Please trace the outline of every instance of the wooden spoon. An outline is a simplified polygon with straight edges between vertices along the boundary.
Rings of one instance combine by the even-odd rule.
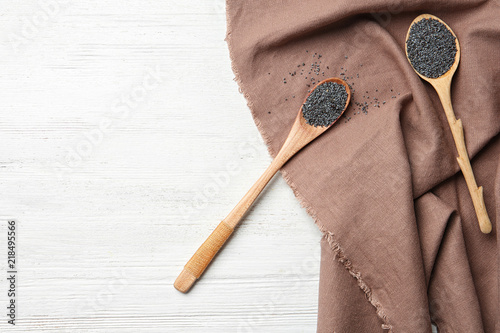
[[[341,84],[345,87],[347,94],[347,99],[346,104],[341,114],[337,117],[333,123],[328,126],[321,126],[315,127],[308,124],[303,116],[301,108],[296,118],[292,128],[286,140],[281,149],[268,168],[236,206],[229,214],[216,228],[187,263],[182,271],[174,283],[174,287],[181,292],[187,292],[195,282],[201,275],[231,234],[244,215],[264,188],[281,167],[293,156],[306,145],[326,131],[329,128],[338,120],[349,104],[350,98],[350,90],[348,84],[340,78],[330,78],[318,83],[305,99],[320,85],[327,82],[332,82]]]
[[[452,106],[451,99],[451,86],[452,78],[458,66],[460,58],[460,47],[458,39],[449,26],[443,21],[437,17],[429,14],[423,14],[414,19],[406,36],[406,43],[408,43],[411,27],[416,23],[424,19],[434,19],[445,25],[455,38],[457,52],[455,56],[455,61],[449,70],[438,78],[430,78],[423,75],[414,68],[415,72],[423,79],[430,83],[437,92],[444,109],[456,146],[458,153],[457,160],[466,181],[474,206],[479,224],[480,230],[484,233],[491,233],[492,226],[486,210],[483,195],[483,187],[478,187],[475,179],[466,148],[462,123],[460,119],[456,119]],[[407,46],[405,49],[408,60],[411,64],[408,54]]]

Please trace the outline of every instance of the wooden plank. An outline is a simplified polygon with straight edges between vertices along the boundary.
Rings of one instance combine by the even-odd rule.
[[[2,197],[0,215],[19,220],[19,245],[18,320],[15,332],[218,332],[222,331],[255,332],[312,332],[316,326],[320,233],[280,176],[275,178],[217,259],[190,293],[184,296],[172,287],[173,281],[190,255],[254,182],[271,160],[254,125],[245,102],[233,80],[225,38],[224,1],[146,1],[70,2],[53,0],[52,12],[35,1],[3,5],[4,14],[0,18],[2,35],[0,51],[0,99],[2,107],[0,161]],[[33,23],[44,12],[48,19],[42,24]],[[14,330],[1,320],[0,332]]]

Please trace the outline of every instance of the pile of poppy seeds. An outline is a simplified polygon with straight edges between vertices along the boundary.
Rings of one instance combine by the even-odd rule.
[[[346,106],[346,103],[348,98],[348,94],[344,85],[333,82],[325,82],[315,88],[306,100],[302,107],[302,113],[308,124],[316,127],[319,126],[329,126],[334,123],[341,114]]]
[[[423,19],[413,24],[410,29],[406,46],[408,57],[414,69],[420,74],[429,78],[438,78],[447,72],[452,66],[455,61],[455,57],[457,52],[456,42],[456,38],[444,24],[437,20],[432,19]]]

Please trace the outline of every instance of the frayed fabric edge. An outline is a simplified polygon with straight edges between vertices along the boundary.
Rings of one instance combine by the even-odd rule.
[[[231,68],[235,76],[233,80],[237,83],[239,92],[243,95],[246,101],[247,105],[251,112],[252,117],[264,141],[271,156],[275,157],[277,153],[271,147],[271,140],[264,130],[260,120],[256,117],[250,97],[245,91],[243,82],[241,80],[240,75],[235,65],[234,55],[233,57],[232,49],[231,32],[229,28],[231,26],[231,18],[228,13],[228,8],[230,5],[231,0],[226,0],[226,35],[225,40],[228,45],[229,55],[231,64]]]
[[[282,176],[290,187],[302,206],[306,209],[307,213],[314,219],[315,223],[324,236],[333,252],[334,256],[344,267],[352,277],[356,279],[359,287],[364,293],[366,298],[372,306],[374,306],[378,317],[383,321],[381,328],[389,333],[394,333],[392,325],[390,324],[387,316],[381,305],[373,295],[371,288],[366,284],[362,278],[361,273],[354,268],[351,261],[346,256],[339,242],[335,238],[334,233],[326,229],[319,220],[316,213],[312,207],[302,195],[298,191],[297,187],[290,178],[289,173],[281,169]]]
[[[393,333],[392,325],[390,325],[386,314],[383,310],[381,304],[374,298],[371,290],[363,280],[361,276],[361,273],[354,268],[351,261],[346,257],[339,243],[335,239],[333,233],[319,226],[320,230],[322,231],[334,254],[337,259],[344,267],[348,271],[350,275],[356,279],[359,287],[365,294],[365,296],[370,303],[375,307],[377,315],[382,319],[383,323],[381,327],[384,330],[388,330],[389,333]]]
[[[281,172],[283,178],[290,187],[302,206],[313,219],[320,230],[328,242],[336,258],[346,269],[352,277],[356,279],[361,290],[364,292],[367,299],[375,308],[377,316],[383,321],[382,330],[388,330],[388,333],[393,333],[392,325],[390,325],[386,314],[379,303],[373,295],[371,290],[363,280],[360,272],[353,267],[352,263],[345,255],[343,250],[338,241],[335,240],[334,234],[325,228],[320,222],[315,211],[307,201],[298,191],[296,186],[291,179],[287,171],[282,169]],[[228,45],[229,53],[231,64],[231,68],[235,76],[234,80],[238,85],[239,91],[244,97],[251,112],[254,121],[268,149],[270,155],[274,157],[277,153],[271,147],[271,140],[264,130],[262,124],[255,114],[250,97],[245,91],[243,82],[241,80],[240,75],[235,65],[232,50],[231,32],[229,27],[231,26],[231,19],[228,13],[228,8],[230,5],[231,0],[226,0],[226,36],[225,40]]]

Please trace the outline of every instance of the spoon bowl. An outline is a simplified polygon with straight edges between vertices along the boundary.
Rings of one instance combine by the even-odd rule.
[[[450,27],[444,21],[433,15],[427,14],[423,14],[413,20],[406,36],[405,49],[406,55],[408,60],[415,71],[422,79],[430,83],[436,91],[442,104],[458,153],[457,161],[466,181],[471,198],[474,206],[480,229],[484,233],[490,233],[492,229],[492,225],[487,213],[483,195],[483,187],[478,187],[475,179],[466,148],[463,126],[461,120],[456,118],[453,109],[451,99],[451,88],[452,78],[458,67],[460,59],[460,45],[457,37]],[[454,62],[447,71],[436,78],[431,78],[424,75],[417,70],[412,63],[408,51],[408,43],[413,25],[425,19],[433,19],[444,25],[455,38],[456,51]]]
[[[407,32],[405,45],[407,45],[410,36],[410,32],[411,28],[414,24],[419,22],[425,19],[433,19],[444,25],[448,30],[455,38],[455,43],[457,51],[455,56],[455,60],[449,70],[437,78],[431,78],[426,76],[422,74],[414,67],[409,58],[408,51],[407,47],[405,47],[406,56],[410,64],[416,73],[424,80],[428,82],[433,85],[437,82],[441,82],[445,80],[451,80],[457,69],[460,61],[460,46],[459,41],[457,37],[453,31],[444,21],[437,17],[433,15],[429,14],[422,14],[415,18],[410,25],[410,27]]]
[[[217,253],[229,238],[237,225],[267,184],[283,165],[300,150],[331,127],[341,116],[345,111],[350,101],[350,89],[348,85],[344,80],[337,78],[329,78],[318,83],[306,97],[300,109],[289,134],[282,147],[268,168],[229,214],[216,228],[190,259],[174,283],[174,287],[181,292],[187,292],[195,282],[200,277]],[[318,87],[327,82],[331,82],[343,85],[347,93],[347,98],[342,110],[329,126],[315,126],[308,124],[303,115],[303,105],[311,95]]]

